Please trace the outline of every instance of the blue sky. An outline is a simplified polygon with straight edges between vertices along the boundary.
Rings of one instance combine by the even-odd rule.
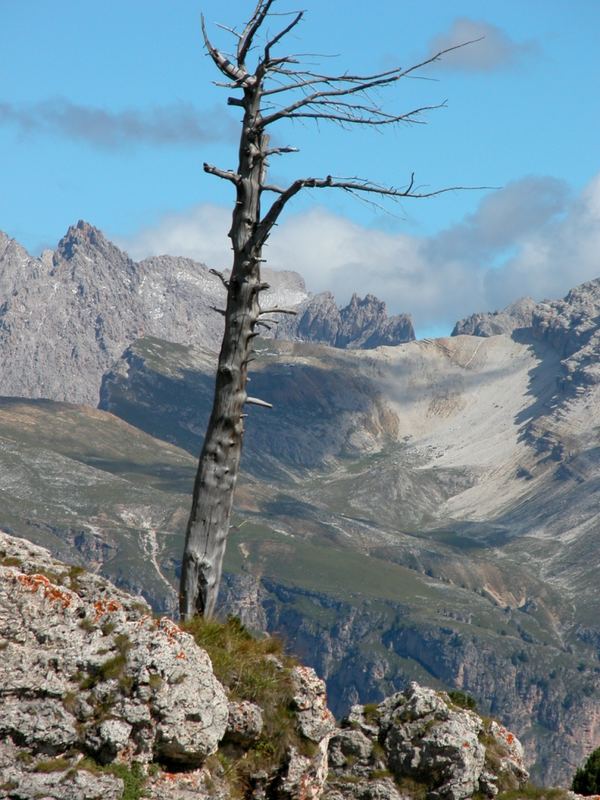
[[[356,4],[350,16],[347,0],[306,1],[307,17],[287,46],[293,51],[339,55],[320,59],[330,72],[373,71],[420,60],[433,47],[482,34],[486,39],[422,72],[428,80],[405,81],[378,98],[387,108],[404,110],[447,100],[448,107],[429,114],[427,125],[374,132],[289,124],[276,132],[281,143],[300,145],[302,152],[272,165],[278,182],[301,175],[358,175],[401,186],[413,170],[421,186],[484,185],[503,187],[497,192],[455,192],[435,199],[406,202],[379,210],[335,192],[311,192],[294,201],[266,253],[272,266],[298,269],[314,291],[330,289],[344,302],[353,289],[383,296],[391,310],[413,312],[420,334],[447,331],[458,315],[502,306],[523,294],[556,297],[578,282],[600,275],[600,168],[597,148],[600,6],[598,0],[413,0]],[[228,35],[212,23],[241,24],[255,5],[253,0],[128,0],[93,2],[75,0],[0,0],[0,227],[35,253],[52,246],[78,218],[88,219],[137,257],[157,252],[190,255],[216,266],[226,266],[230,186],[202,173],[203,160],[225,167],[235,166],[237,116],[225,106],[226,93],[210,83],[218,78],[201,44],[199,18],[203,10],[216,44],[228,47]],[[280,0],[275,7],[285,12],[297,6]]]

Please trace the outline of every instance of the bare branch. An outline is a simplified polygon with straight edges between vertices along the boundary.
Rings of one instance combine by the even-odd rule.
[[[291,315],[297,315],[297,310],[291,309],[280,308],[276,307],[277,308],[271,308],[260,311],[260,315],[266,314],[279,313]]]
[[[265,156],[276,155],[284,154],[295,153],[299,152],[299,148],[292,146],[285,146],[283,147],[279,147],[267,149],[265,152]]]
[[[241,39],[241,34],[240,34],[233,28],[220,23],[215,23],[217,27],[229,33],[238,38],[238,40]]]
[[[254,85],[257,82],[255,76],[249,74],[245,69],[235,65],[223,54],[213,46],[208,37],[204,16],[202,14],[201,19],[201,26],[205,46],[214,63],[221,72],[229,78],[234,81],[235,86],[240,86],[245,87]]]
[[[209,164],[205,162],[203,165],[203,168],[205,172],[230,181],[236,185],[241,181],[241,177],[238,173],[228,170],[224,170],[217,167]]]
[[[223,285],[226,289],[229,289],[229,282],[225,277],[223,273],[216,269],[212,268],[208,270],[212,274],[218,277],[221,281]]]
[[[252,44],[255,35],[262,24],[274,0],[259,0],[255,8],[253,15],[247,23],[240,37],[237,50],[237,59],[239,68],[243,67],[248,52]]]
[[[283,194],[286,190],[281,187],[275,185],[267,184],[263,184],[260,188],[261,191],[269,191],[278,194]]]
[[[226,310],[211,305],[209,308],[217,313],[218,313],[223,316],[226,316]]]
[[[267,69],[271,60],[270,55],[271,48],[273,47],[302,20],[305,11],[300,11],[290,23],[268,42],[264,50],[264,60]]]
[[[246,399],[246,404],[256,405],[258,406],[272,409],[274,405],[258,398],[248,396]]]
[[[452,186],[430,191],[419,191],[415,189],[414,172],[405,188],[386,187],[366,179],[356,178],[342,178],[329,175],[325,178],[307,178],[297,179],[284,190],[279,190],[271,186],[272,191],[277,190],[280,194],[258,225],[254,237],[255,246],[260,247],[266,242],[271,230],[287,203],[304,188],[332,188],[341,189],[353,194],[372,194],[382,197],[389,197],[394,199],[407,198],[428,198],[453,191],[464,190],[480,190],[496,188],[488,186]]]
[[[270,115],[264,117],[261,121],[261,126],[265,127],[285,117],[289,117],[298,110],[325,98],[342,97],[365,93],[370,89],[387,86],[398,81],[419,69],[438,60],[447,53],[481,40],[475,39],[445,49],[415,65],[405,69],[399,68],[380,73],[368,78],[360,78],[360,76],[340,76],[328,78],[328,82],[340,83],[349,85],[343,85],[339,88],[325,89],[313,92],[301,98],[282,109]]]

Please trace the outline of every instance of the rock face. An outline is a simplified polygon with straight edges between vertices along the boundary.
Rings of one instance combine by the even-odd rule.
[[[308,666],[290,666],[268,653],[259,672],[267,682],[279,673],[291,692],[286,705],[273,717],[273,700],[262,691],[263,708],[247,700],[227,699],[227,691],[215,677],[209,657],[186,632],[166,618],[154,619],[143,601],[120,592],[103,579],[52,559],[46,550],[0,533],[0,686],[4,702],[0,722],[0,797],[15,800],[116,800],[144,796],[157,800],[267,800],[300,800],[417,797],[423,788],[432,800],[463,800],[477,791],[490,798],[501,788],[519,788],[526,780],[521,747],[513,735],[493,722],[484,723],[477,714],[454,706],[447,695],[415,685],[374,707],[355,706],[340,730],[327,706],[324,684]]]
[[[415,336],[410,316],[405,314],[388,317],[384,302],[369,293],[363,300],[354,294],[347,306],[339,309],[331,292],[324,292],[308,299],[300,306],[296,317],[280,322],[276,334],[277,338],[317,342],[340,348],[372,349],[381,345],[394,345],[414,340]]]
[[[594,385],[600,382],[600,367],[597,362],[600,349],[600,279],[595,279],[572,289],[562,300],[535,302],[528,298],[521,299],[499,312],[475,314],[456,323],[452,336],[464,334],[487,337],[503,333],[513,335],[528,336],[534,340],[542,341],[552,346],[561,358],[564,371],[563,388],[568,387],[576,388]]]
[[[125,788],[147,783],[148,796],[162,799],[231,797],[227,774],[219,771],[219,760],[211,763],[209,757],[221,747],[242,757],[245,748],[263,746],[263,709],[249,702],[228,701],[227,691],[214,675],[210,658],[191,636],[167,618],[155,619],[144,601],[125,594],[100,577],[52,559],[48,551],[0,532],[0,687],[3,699],[0,721],[0,796],[23,800],[36,798],[86,800],[121,798]],[[290,675],[290,714],[296,737],[266,778],[277,791],[269,796],[290,800],[320,797],[327,772],[327,744],[336,724],[326,704],[324,684],[310,668],[298,666],[291,671],[280,662],[276,669]]]
[[[487,313],[477,313],[457,322],[451,334],[453,336],[461,335],[490,336],[502,334],[512,334],[515,330],[532,327],[533,315],[537,305],[531,298],[522,298],[507,306],[504,310]]]

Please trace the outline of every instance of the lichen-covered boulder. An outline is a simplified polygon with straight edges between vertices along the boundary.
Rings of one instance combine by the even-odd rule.
[[[394,694],[375,707],[354,706],[338,732],[331,738],[329,755],[330,777],[324,800],[397,800],[401,797],[425,796],[430,800],[465,800],[477,793],[492,798],[501,790],[518,789],[526,783],[528,774],[524,767],[522,747],[514,735],[494,721],[485,721],[473,711],[456,706],[447,694],[413,684],[405,691]]]
[[[385,727],[384,745],[390,770],[396,775],[407,775],[416,780],[426,782],[432,787],[428,793],[432,800],[437,797],[447,800],[462,800],[474,794],[479,788],[479,779],[485,764],[485,746],[478,740],[483,728],[481,718],[472,711],[451,708],[434,690],[412,684],[406,692],[394,695],[385,702],[382,723]]]
[[[100,765],[134,760],[144,764],[156,759],[179,768],[198,767],[215,751],[224,734],[228,718],[228,703],[225,691],[214,675],[209,657],[186,632],[167,619],[154,619],[145,601],[122,593],[104,579],[52,559],[46,550],[0,533],[0,683],[4,697],[0,722],[0,750],[5,756],[16,748],[16,766],[10,767],[8,781],[48,787],[61,772],[51,764],[42,779],[37,762],[51,758],[58,767],[64,754],[69,754],[62,778],[65,785],[93,784],[95,779],[77,765],[73,752],[90,754]],[[52,798],[51,789],[31,789],[46,794]],[[110,784],[110,775],[97,785]],[[97,796],[110,797],[109,789]],[[80,786],[79,797],[87,796]]]

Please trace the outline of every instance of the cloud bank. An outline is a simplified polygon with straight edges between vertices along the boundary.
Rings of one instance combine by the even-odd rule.
[[[346,302],[353,290],[363,295],[370,291],[386,301],[391,312],[411,312],[418,332],[437,328],[451,329],[456,320],[474,312],[499,309],[525,295],[537,299],[560,297],[576,284],[600,276],[600,173],[578,197],[572,198],[565,183],[554,178],[529,176],[484,197],[476,211],[455,225],[429,237],[389,233],[368,228],[321,208],[287,217],[272,235],[265,253],[269,267],[296,270],[303,275],[310,291],[332,290],[340,302]],[[136,258],[162,253],[188,256],[217,267],[227,267],[231,259],[226,236],[230,223],[230,211],[216,206],[204,205],[163,218],[157,225],[119,242]]]
[[[196,145],[203,142],[221,140],[233,136],[233,124],[225,114],[219,110],[201,112],[188,104],[181,103],[143,110],[131,109],[116,111],[97,107],[75,104],[63,98],[27,105],[18,105],[0,101],[0,125],[12,125],[22,134],[52,134],[83,142],[100,149],[113,150],[128,148],[139,144],[156,146],[173,145]]]
[[[487,72],[515,65],[538,50],[537,45],[531,41],[520,43],[513,41],[500,27],[484,21],[458,17],[452,24],[449,30],[438,35],[430,42],[429,52],[433,54],[467,42],[473,43],[445,55],[437,66],[442,69],[472,72]]]

